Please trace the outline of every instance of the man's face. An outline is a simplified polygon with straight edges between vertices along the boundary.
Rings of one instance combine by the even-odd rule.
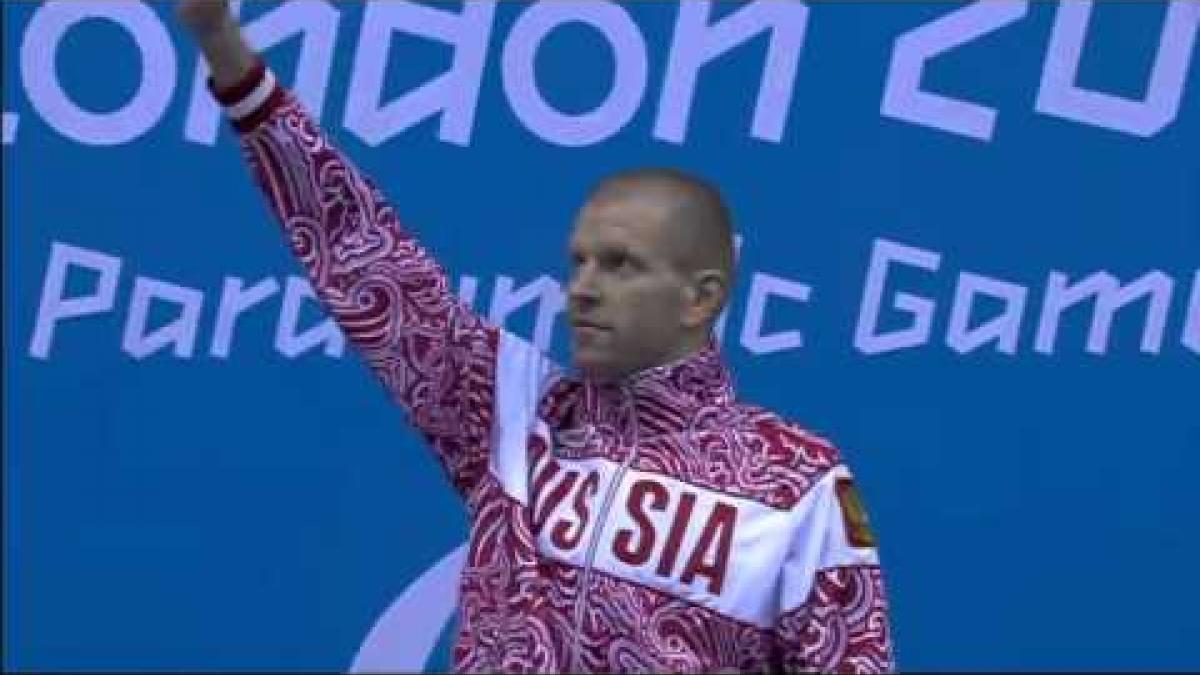
[[[580,212],[570,246],[573,267],[567,305],[571,322],[574,364],[587,376],[609,381],[687,355],[696,330],[686,322],[688,303],[688,279],[671,257],[674,232],[669,217],[672,211],[669,203],[652,195],[624,194],[591,199]]]

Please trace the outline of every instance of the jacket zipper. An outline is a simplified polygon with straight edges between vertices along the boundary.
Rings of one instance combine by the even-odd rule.
[[[629,455],[618,469],[607,490],[595,523],[596,527],[592,535],[585,558],[584,567],[577,588],[574,614],[571,656],[571,672],[583,672],[580,664],[582,623],[594,560],[602,532],[616,492],[624,476],[637,456],[638,446],[638,427],[635,402],[630,392],[627,398],[632,409],[632,441]]]

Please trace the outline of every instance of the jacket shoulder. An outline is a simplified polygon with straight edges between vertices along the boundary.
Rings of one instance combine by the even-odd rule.
[[[832,441],[801,423],[759,406],[739,404],[740,420],[739,433],[760,456],[758,460],[765,463],[774,479],[777,506],[789,508],[797,502],[825,475],[842,462],[841,453]]]

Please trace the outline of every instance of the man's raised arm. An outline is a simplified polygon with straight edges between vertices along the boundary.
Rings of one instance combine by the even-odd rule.
[[[374,185],[329,141],[292,94],[279,85],[262,60],[248,45],[225,0],[181,0],[178,15],[194,37],[211,70],[211,88],[240,133],[245,155],[298,260],[303,264],[322,303],[437,452],[457,490],[467,495],[487,471],[499,333],[459,303],[449,290],[447,279],[440,267],[400,225],[395,212]]]

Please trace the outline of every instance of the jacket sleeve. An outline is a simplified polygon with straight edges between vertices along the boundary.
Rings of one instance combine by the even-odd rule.
[[[801,503],[792,543],[782,574],[780,613],[775,629],[782,670],[788,672],[813,672],[864,673],[892,672],[895,667],[886,596],[875,542],[849,472],[840,463],[824,476]]]
[[[374,184],[335,148],[291,92],[281,86],[262,61],[240,83],[221,91],[209,86],[239,132],[243,153],[294,254],[307,273],[320,302],[435,451],[456,489],[465,496],[480,480],[487,466],[499,333],[452,296],[443,270],[401,225],[394,210]]]

